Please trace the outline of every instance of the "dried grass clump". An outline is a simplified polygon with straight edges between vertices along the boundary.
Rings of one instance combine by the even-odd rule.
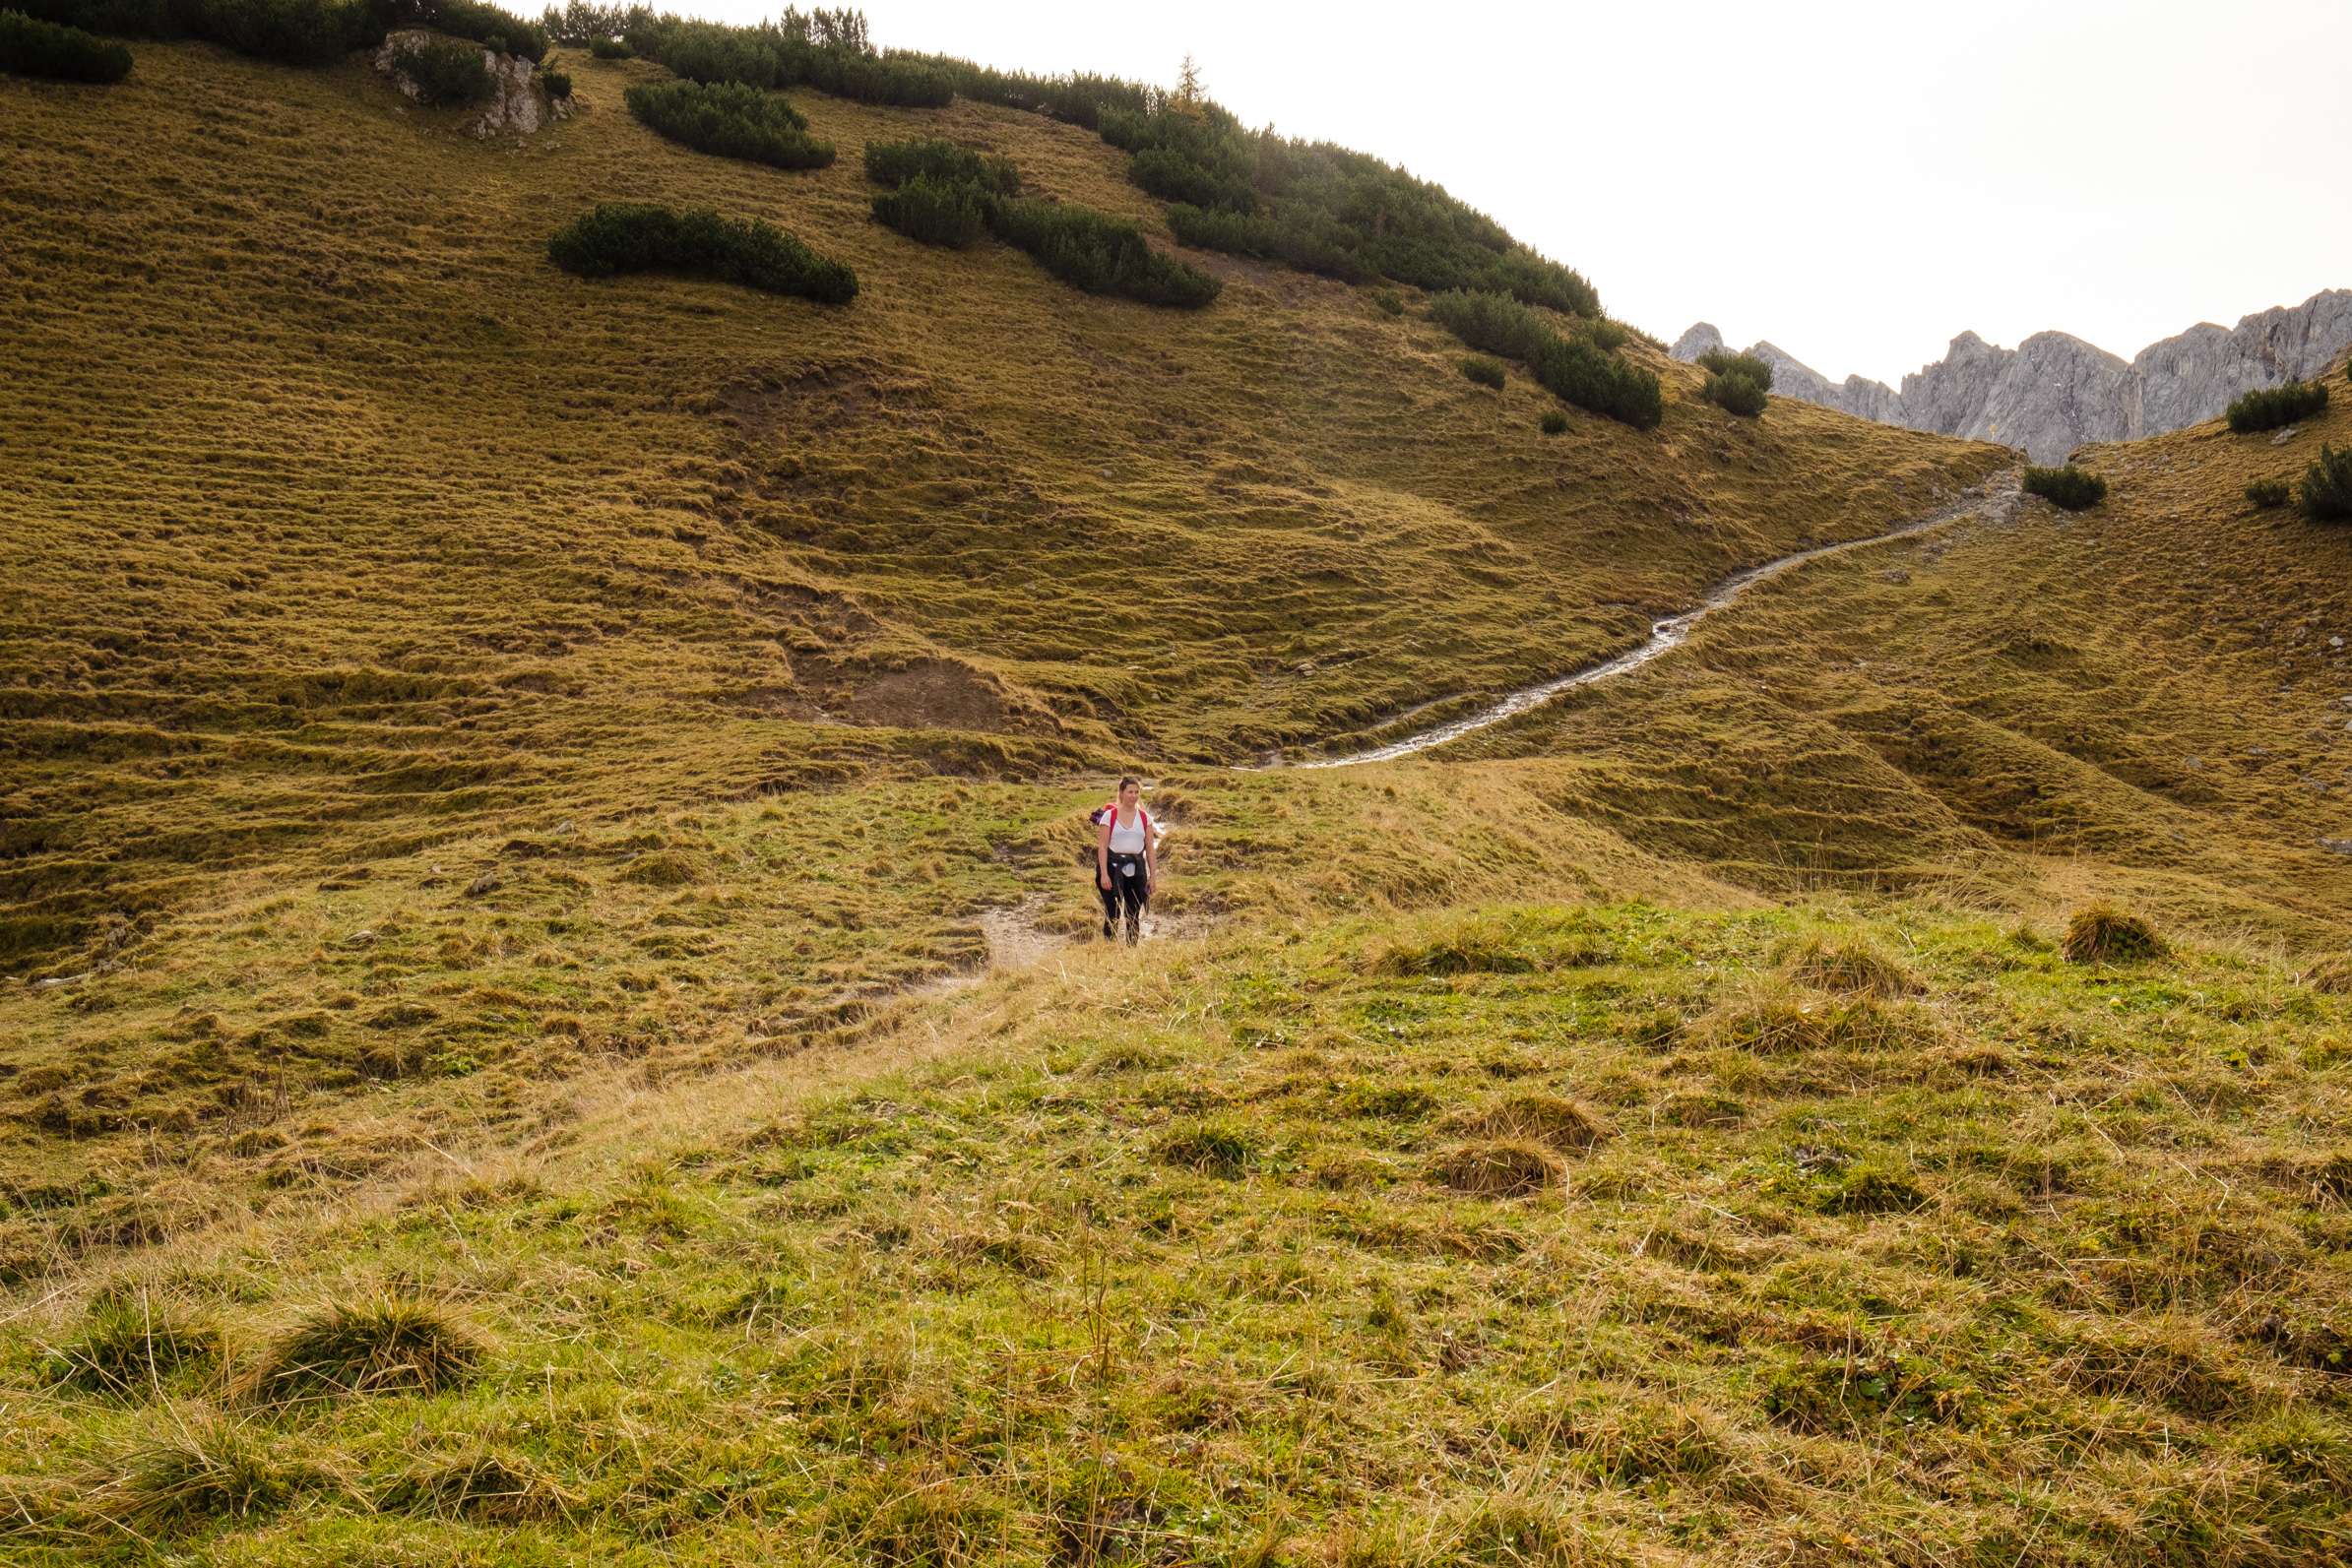
[[[222,1338],[210,1323],[183,1319],[172,1304],[143,1292],[102,1294],[91,1303],[80,1333],[67,1343],[51,1348],[43,1357],[43,1370],[49,1382],[89,1392],[130,1397],[156,1392],[183,1371],[200,1371],[219,1365]]]
[[[1564,1182],[1565,1164],[1551,1149],[1527,1141],[1489,1141],[1462,1144],[1439,1155],[1430,1166],[1433,1178],[1456,1193],[1483,1198],[1511,1198],[1532,1195]]]
[[[2313,962],[2304,970],[2300,977],[2303,983],[2313,989],[2331,994],[2352,994],[2352,952],[2326,955]]]
[[[672,887],[693,885],[710,880],[710,868],[701,856],[683,850],[664,849],[646,852],[632,859],[619,873],[621,880],[645,886]]]
[[[2167,946],[2145,919],[2113,904],[2101,902],[2080,907],[2070,914],[2060,948],[2067,962],[2082,965],[2113,965],[2144,962],[2163,958]]]
[[[133,1445],[84,1493],[84,1509],[132,1536],[179,1534],[198,1530],[219,1520],[249,1520],[273,1511],[291,1496],[294,1476],[275,1463],[260,1438],[241,1427],[210,1418],[173,1425],[159,1436]]]
[[[386,1393],[430,1393],[461,1385],[475,1374],[485,1349],[473,1334],[436,1305],[411,1296],[386,1295],[360,1301],[331,1303],[312,1313],[274,1345],[246,1381],[245,1392],[258,1399],[276,1402]]]
[[[1543,1092],[1520,1093],[1448,1119],[1448,1131],[1469,1141],[1498,1144],[1532,1143],[1560,1154],[1583,1153],[1614,1132],[1604,1117],[1576,1100]]]
[[[1867,996],[1889,1000],[1917,994],[1925,988],[1921,977],[1910,968],[1870,943],[1850,938],[1827,938],[1815,934],[1786,946],[1781,955],[1783,972],[1797,982],[1838,995]]]

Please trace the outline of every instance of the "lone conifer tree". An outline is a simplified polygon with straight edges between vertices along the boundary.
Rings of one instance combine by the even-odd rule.
[[[1178,81],[1169,100],[1169,108],[1173,112],[1196,118],[1203,114],[1204,95],[1199,69],[1192,55],[1188,51],[1181,64]]]

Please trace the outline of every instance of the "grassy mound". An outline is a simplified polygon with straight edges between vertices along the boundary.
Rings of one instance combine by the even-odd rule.
[[[476,1373],[484,1352],[480,1342],[439,1306],[409,1296],[389,1294],[362,1300],[331,1302],[308,1315],[275,1342],[244,1381],[245,1391],[258,1400],[275,1403],[381,1394],[429,1393],[462,1385]]]
[[[2087,905],[2069,913],[2060,948],[2069,962],[2085,965],[2135,964],[2165,957],[2167,946],[2146,919],[2137,914],[2109,904]]]

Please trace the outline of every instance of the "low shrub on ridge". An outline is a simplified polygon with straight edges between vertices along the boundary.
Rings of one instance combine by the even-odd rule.
[[[2080,511],[2100,501],[2107,494],[2107,484],[2103,478],[2069,464],[2063,467],[2028,466],[2022,485],[2027,492],[2039,496],[2067,511]]]
[[[966,183],[992,194],[1007,196],[1019,194],[1020,174],[1009,158],[982,153],[945,140],[935,138],[866,144],[862,159],[866,176],[871,182],[895,188],[918,178],[928,178],[941,184]]]
[[[1759,416],[1769,402],[1764,385],[1743,371],[1712,373],[1701,388],[1700,397],[1736,415],[1750,417]]]
[[[2316,521],[2352,521],[2352,447],[2338,451],[2323,443],[2320,455],[2308,469],[2299,485],[2299,500],[2306,515]]]
[[[630,59],[635,57],[635,52],[624,38],[608,36],[598,36],[590,40],[589,47],[593,58],[606,61]]]
[[[1753,354],[1715,347],[1701,353],[1695,362],[1701,367],[1717,375],[1741,375],[1752,381],[1761,389],[1768,392],[1773,384],[1773,372],[1768,362]]]
[[[2329,402],[2328,388],[2317,382],[2290,381],[2279,386],[2248,392],[2230,403],[2225,415],[2232,432],[2251,433],[2278,428],[2322,411]]]
[[[13,11],[0,11],[0,72],[64,81],[102,84],[117,83],[129,75],[133,65],[131,50],[121,44],[103,40],[79,28],[40,20]]]
[[[989,225],[997,237],[1029,253],[1049,272],[1085,291],[1117,295],[1150,304],[1195,309],[1211,303],[1222,289],[1220,281],[1151,247],[1134,223],[1085,207],[1032,199],[1003,199],[990,204]]]
[[[2246,500],[2257,509],[2269,509],[2283,505],[2291,498],[2292,488],[2287,480],[2267,477],[2251,482],[2243,490]]]
[[[394,53],[394,69],[417,87],[422,102],[435,105],[459,105],[479,102],[491,94],[494,85],[481,44],[451,38],[429,38],[403,45]]]
[[[1461,361],[1460,370],[1464,377],[1476,384],[1499,391],[1504,387],[1506,379],[1505,367],[1498,361],[1483,356],[1472,356]]]
[[[836,156],[834,146],[807,136],[805,119],[780,94],[737,83],[705,84],[679,80],[630,86],[623,96],[632,116],[660,135],[700,152],[795,169],[830,166]]]
[[[873,196],[871,206],[875,218],[893,229],[923,243],[958,249],[970,245],[987,232],[989,197],[973,184],[920,175],[891,190]]]
[[[821,256],[794,237],[758,220],[729,220],[708,209],[678,212],[652,204],[601,204],[551,236],[548,253],[559,268],[589,278],[650,271],[708,278],[777,293],[796,295],[831,304],[848,303],[858,292],[855,273],[847,265]]]

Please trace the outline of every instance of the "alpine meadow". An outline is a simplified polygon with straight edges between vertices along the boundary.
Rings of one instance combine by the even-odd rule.
[[[1608,312],[1609,288],[1420,177],[1358,152],[1248,129],[1185,72],[1164,87],[879,48],[848,10],[743,27],[578,0],[534,22],[468,0],[0,0],[0,1558],[12,1563],[967,1565],[2320,1564],[2352,1560],[2352,393],[2345,358],[2190,426],[2030,468],[2017,450],[1867,420],[1788,395],[1752,353],[1685,363]],[[1143,941],[1112,940],[1097,896],[1126,773],[1161,830]]]

